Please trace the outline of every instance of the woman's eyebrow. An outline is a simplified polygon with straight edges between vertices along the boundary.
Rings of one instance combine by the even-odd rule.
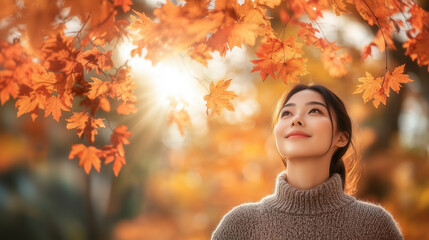
[[[305,104],[308,105],[320,105],[326,108],[327,110],[327,106],[324,104],[320,102],[315,101],[311,101]]]
[[[306,105],[320,105],[326,108],[327,110],[327,106],[324,104],[320,102],[315,101],[311,101],[305,104]],[[282,107],[284,108],[290,106],[296,106],[296,104],[294,103],[290,103],[286,104]]]

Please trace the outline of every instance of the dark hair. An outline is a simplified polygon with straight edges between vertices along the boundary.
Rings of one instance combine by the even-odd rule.
[[[334,127],[331,113],[331,109],[334,111],[336,119],[335,120],[337,124],[337,130],[344,133],[348,139],[347,144],[335,151],[331,159],[329,173],[330,178],[335,172],[340,175],[342,180],[343,190],[346,188],[346,167],[344,163],[343,157],[346,153],[350,145],[355,149],[352,139],[352,123],[344,104],[338,96],[322,85],[309,85],[297,84],[285,95],[280,99],[273,117],[273,126],[278,122],[280,112],[283,107],[293,95],[303,90],[312,90],[321,94],[326,103],[328,109],[329,117],[331,121],[332,130],[331,145],[332,143],[334,132]],[[348,187],[354,192],[357,179],[355,178]],[[282,158],[283,163],[286,168],[286,161]],[[350,170],[355,170],[355,165]]]

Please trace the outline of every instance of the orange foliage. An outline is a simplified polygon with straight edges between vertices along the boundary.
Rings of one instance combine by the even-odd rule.
[[[364,92],[363,97],[364,101],[366,102],[372,99],[374,99],[373,103],[376,108],[379,104],[381,102],[386,105],[386,99],[389,95],[390,89],[391,89],[398,93],[401,86],[400,83],[406,83],[412,81],[409,76],[403,73],[405,64],[398,67],[392,73],[388,69],[384,77],[379,77],[375,79],[371,74],[367,72],[365,77],[359,78],[360,84],[354,94]]]
[[[407,55],[421,66],[429,65],[428,26],[429,13],[412,1],[358,0],[354,1],[322,0],[292,0],[288,1],[274,0],[246,0],[240,4],[236,1],[218,0],[214,2],[207,0],[188,0],[176,5],[169,1],[153,11],[153,19],[144,13],[136,11],[131,0],[98,1],[76,0],[65,0],[53,5],[44,0],[23,0],[21,5],[13,1],[7,1],[0,11],[0,20],[6,19],[0,28],[0,36],[5,39],[11,36],[22,36],[20,40],[16,38],[10,43],[0,39],[0,101],[2,105],[14,98],[18,117],[29,114],[33,121],[44,111],[44,118],[51,116],[58,122],[65,115],[67,129],[76,129],[79,137],[85,137],[91,146],[74,145],[70,156],[81,158],[80,166],[88,173],[93,165],[98,170],[97,159],[104,158],[106,163],[113,162],[113,169],[116,177],[125,162],[123,145],[124,139],[106,146],[92,147],[99,128],[105,127],[103,118],[96,117],[100,112],[126,115],[137,112],[137,99],[133,93],[137,87],[130,75],[130,69],[127,65],[115,66],[112,57],[117,43],[124,38],[130,38],[137,47],[131,51],[131,56],[141,55],[144,48],[147,53],[144,57],[155,64],[172,55],[185,54],[204,65],[212,58],[212,53],[217,51],[222,57],[234,47],[251,46],[259,44],[252,72],[259,71],[263,82],[268,76],[282,80],[285,84],[299,82],[300,77],[309,73],[306,66],[307,60],[303,50],[304,44],[320,50],[320,59],[328,73],[333,77],[344,77],[347,73],[347,64],[352,61],[350,55],[334,42],[329,41],[318,26],[317,20],[323,18],[323,11],[332,9],[337,16],[357,12],[370,26],[379,27],[376,36],[361,52],[363,60],[371,55],[373,46],[381,51],[394,50],[393,31],[405,31],[409,39],[403,43]],[[374,77],[370,74],[359,79],[361,83],[355,93],[363,93],[364,102],[374,99],[374,106],[385,103],[390,90],[399,91],[401,84],[411,81],[404,71],[404,64],[391,72],[387,68],[383,77]],[[235,111],[231,102],[237,95],[232,91],[226,91],[232,80],[223,80],[205,87],[210,89],[204,97],[208,113],[210,109],[218,114],[224,109]],[[167,123],[177,125],[182,135],[186,126],[192,123],[186,108],[173,105]],[[283,25],[279,35],[272,27],[270,20],[276,15],[278,10]],[[113,140],[122,134],[126,140],[130,134],[121,124],[112,131]],[[285,37],[281,34],[289,24],[298,28],[297,38],[293,36]],[[70,32],[65,25],[75,19],[81,24],[79,30]],[[310,22],[301,22],[306,15]],[[81,110],[75,110],[76,103],[80,106]],[[112,106],[116,106],[116,111],[111,111]],[[12,35],[18,31],[21,35]],[[126,19],[129,13],[130,21]]]

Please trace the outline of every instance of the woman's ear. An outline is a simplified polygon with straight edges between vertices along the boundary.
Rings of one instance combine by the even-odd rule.
[[[336,144],[336,146],[341,148],[342,147],[346,146],[348,142],[348,138],[344,132],[341,132]]]

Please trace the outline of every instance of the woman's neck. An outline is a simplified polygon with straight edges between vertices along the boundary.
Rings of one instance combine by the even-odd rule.
[[[287,182],[291,185],[299,189],[310,189],[315,187],[321,184],[326,181],[329,177],[329,171],[330,159],[319,158],[315,159],[301,159],[287,159]]]

